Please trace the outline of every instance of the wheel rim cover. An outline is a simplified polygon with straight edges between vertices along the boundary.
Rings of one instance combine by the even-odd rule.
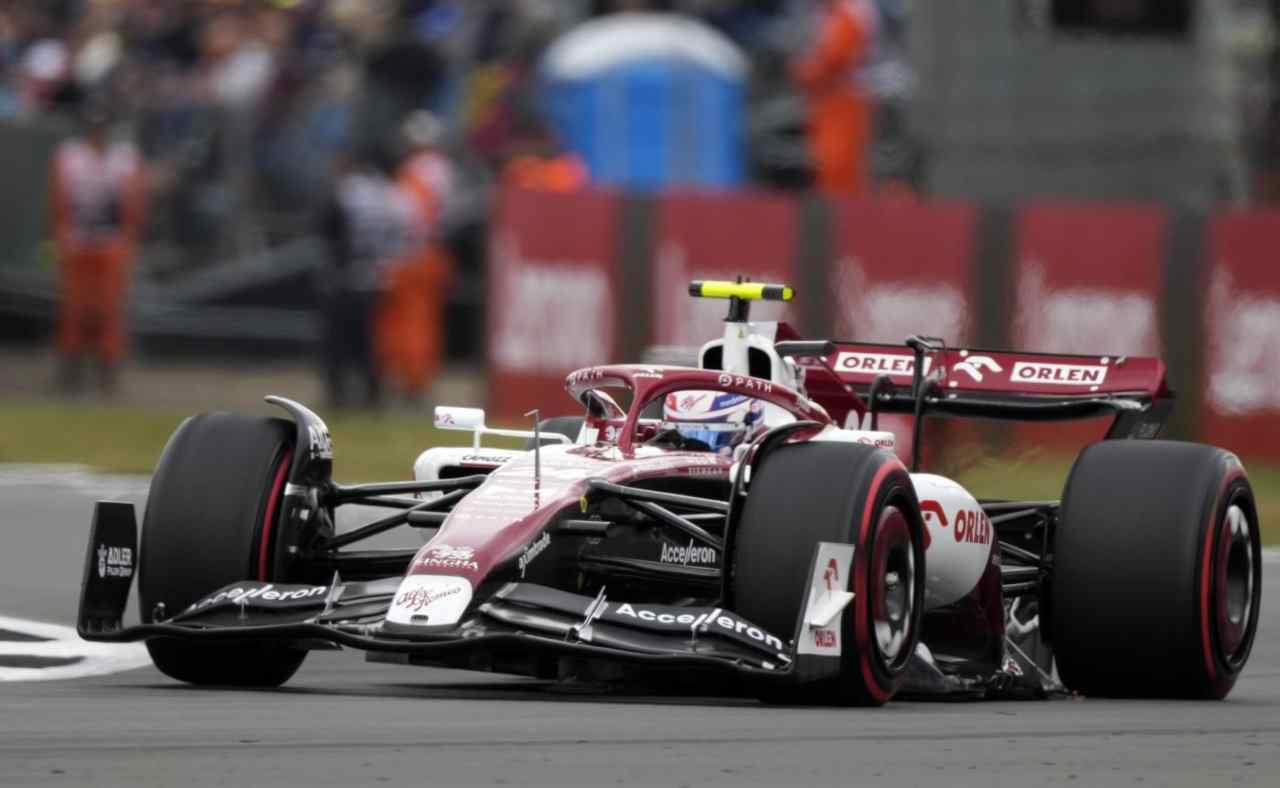
[[[1239,505],[1233,504],[1228,508],[1222,524],[1215,566],[1216,623],[1223,656],[1230,665],[1239,660],[1239,652],[1248,632],[1253,613],[1255,562],[1257,558],[1254,554],[1250,523],[1247,516]]]
[[[873,554],[871,582],[871,613],[877,651],[886,666],[893,666],[903,660],[905,646],[910,639],[915,601],[915,558],[910,527],[900,509],[890,506],[882,512],[872,545]]]

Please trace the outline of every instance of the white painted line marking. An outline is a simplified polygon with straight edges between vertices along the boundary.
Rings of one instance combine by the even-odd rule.
[[[1280,564],[1280,549],[1274,548],[1264,548],[1263,553],[1263,561],[1264,565],[1269,564]]]
[[[142,496],[148,492],[150,479],[144,475],[110,474],[96,472],[87,466],[75,464],[18,464],[0,463],[0,488],[47,487],[70,488],[92,498],[112,498]]]
[[[0,615],[0,629],[47,639],[43,642],[18,642],[0,641],[0,656],[27,656],[49,658],[67,658],[82,657],[81,661],[69,665],[45,668],[9,667],[0,666],[0,681],[32,681],[69,679],[123,672],[150,664],[150,657],[142,643],[104,643],[83,641],[73,627]]]

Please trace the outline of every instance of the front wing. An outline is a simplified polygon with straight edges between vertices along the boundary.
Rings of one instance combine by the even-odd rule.
[[[839,674],[840,648],[814,649],[812,642],[829,643],[832,630],[838,633],[846,602],[827,600],[820,570],[832,550],[852,552],[852,545],[818,544],[796,633],[784,639],[723,608],[661,605],[609,600],[604,591],[592,598],[532,583],[508,582],[489,595],[460,624],[437,628],[397,625],[383,620],[401,582],[399,577],[363,582],[342,582],[337,576],[326,586],[244,581],[220,588],[175,614],[152,610],[153,623],[122,625],[136,565],[137,526],[133,506],[125,503],[99,502],[96,506],[84,572],[78,622],[79,636],[90,641],[126,642],[165,638],[195,641],[288,641],[305,648],[351,647],[381,654],[405,654],[417,661],[446,663],[471,655],[514,653],[552,657],[571,657],[674,670],[698,668],[730,672],[771,682],[810,683]],[[908,676],[921,676],[918,691],[924,694],[975,694],[1016,685],[1015,676],[1035,675],[1030,664],[998,676],[961,679],[943,675],[922,645]],[[1021,693],[1043,687],[1022,682]]]

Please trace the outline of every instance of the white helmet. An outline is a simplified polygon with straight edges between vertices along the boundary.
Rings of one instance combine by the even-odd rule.
[[[754,435],[758,427],[762,425],[764,410],[762,403],[744,395],[706,390],[691,390],[669,394],[664,401],[662,429],[675,429],[684,439],[704,444],[707,450],[728,454],[735,447]]]

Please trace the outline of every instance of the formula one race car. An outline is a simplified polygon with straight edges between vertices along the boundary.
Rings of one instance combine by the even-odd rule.
[[[531,432],[490,429],[479,409],[437,408],[435,426],[472,432],[471,446],[427,449],[416,461],[413,481],[345,486],[331,481],[332,444],[324,421],[298,403],[269,396],[292,420],[212,413],[190,417],[174,432],[155,470],[139,544],[131,505],[97,503],[84,574],[78,631],[89,641],[145,641],[156,666],[173,678],[199,684],[271,686],[289,680],[310,649],[349,646],[366,650],[372,659],[602,682],[709,679],[770,701],[876,705],[902,694],[962,697],[1043,696],[1065,689],[1096,695],[1223,698],[1248,659],[1258,620],[1261,573],[1258,515],[1248,478],[1234,455],[1210,446],[1156,440],[1171,402],[1162,362],[1153,358],[1033,354],[949,348],[934,338],[912,337],[902,346],[800,340],[786,324],[748,321],[753,299],[790,300],[792,289],[778,285],[695,281],[693,295],[729,299],[724,335],[700,348],[698,368],[617,364],[577,370],[564,383],[584,415],[536,421]],[[918,469],[925,416],[1042,420],[1113,416],[1108,435],[1079,454],[1060,501],[977,500],[958,483]],[[418,550],[350,550],[359,541],[403,525],[423,531],[426,543]],[[388,515],[346,532],[335,530],[335,508],[353,504],[385,508]],[[884,413],[913,416],[909,463],[898,459],[894,432],[880,429]],[[135,571],[142,624],[121,625]],[[481,447],[486,434],[523,438],[523,451]]]

